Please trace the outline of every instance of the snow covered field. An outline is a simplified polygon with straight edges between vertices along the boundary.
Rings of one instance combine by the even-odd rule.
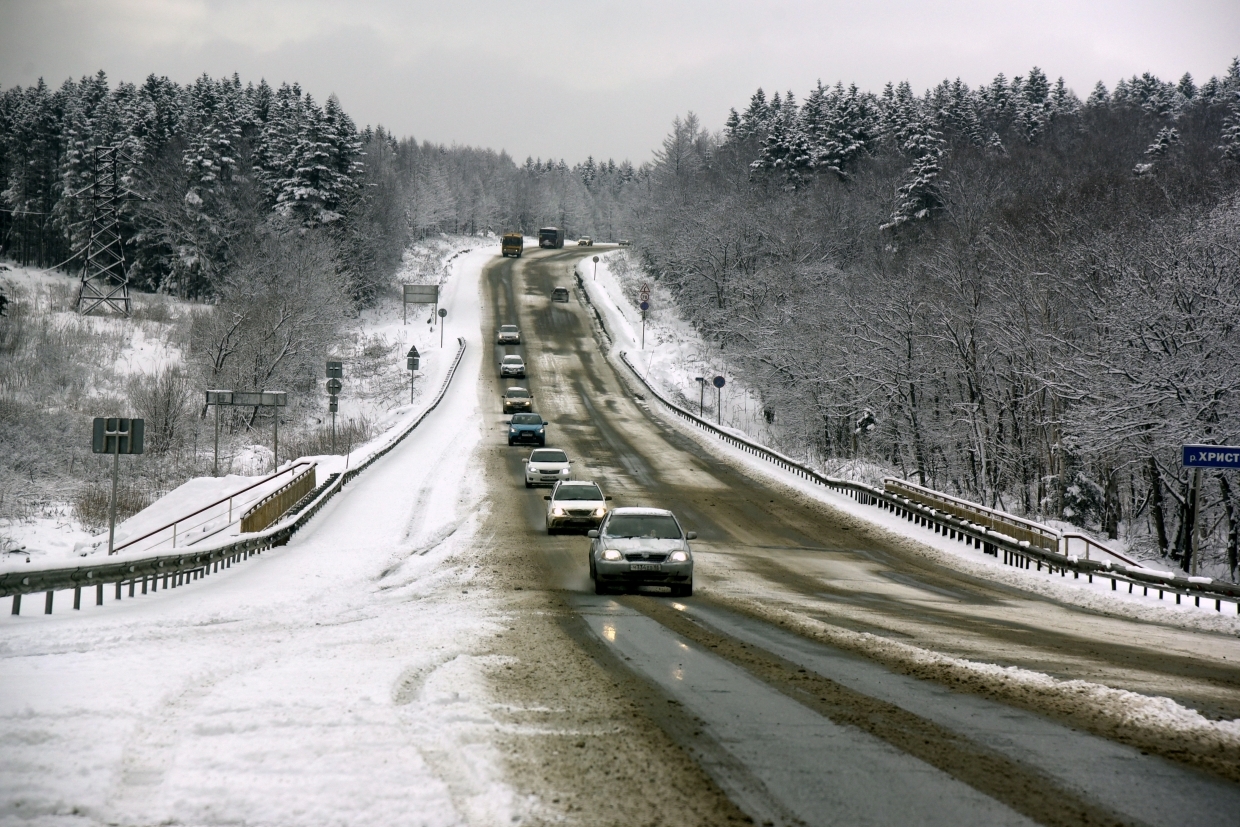
[[[480,675],[484,663],[470,654],[472,642],[497,627],[492,599],[471,587],[470,541],[487,509],[472,452],[480,436],[476,381],[485,349],[478,333],[477,273],[495,252],[488,248],[458,258],[455,282],[446,296],[451,336],[464,335],[470,347],[444,402],[412,435],[334,498],[291,543],[188,588],[49,616],[33,614],[7,621],[0,644],[0,791],[0,823],[31,825],[180,823],[199,824],[306,825],[509,823],[516,809],[488,735],[495,727]]]

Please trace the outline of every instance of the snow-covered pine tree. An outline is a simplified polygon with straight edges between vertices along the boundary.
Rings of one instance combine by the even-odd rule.
[[[928,120],[919,120],[909,124],[904,131],[903,152],[912,158],[912,163],[906,174],[906,181],[898,189],[896,203],[890,221],[879,228],[889,229],[911,221],[928,218],[933,210],[941,205],[939,178],[945,143],[941,135]]]
[[[1197,88],[1192,77],[1191,73],[1185,72],[1177,84],[1177,91],[1186,99],[1192,101],[1195,97],[1197,92]]]
[[[1224,121],[1219,148],[1225,160],[1233,164],[1240,164],[1240,89],[1230,91],[1232,99],[1229,109],[1229,113]]]
[[[1098,81],[1088,97],[1085,103],[1086,108],[1094,109],[1107,106],[1110,102],[1110,94],[1102,81]]]
[[[771,117],[771,108],[761,87],[751,97],[749,105],[740,117],[738,135],[741,140],[752,137],[760,137],[764,135]]]
[[[791,92],[783,99],[776,93],[775,100],[779,101],[778,108],[772,103],[772,115],[757,159],[750,164],[753,169],[777,173],[782,176],[785,186],[794,189],[801,185],[812,166],[810,143],[800,119],[800,112],[793,96]]]

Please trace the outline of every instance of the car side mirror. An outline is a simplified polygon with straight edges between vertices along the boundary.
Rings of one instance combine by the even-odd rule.
[[[599,535],[599,531],[596,529],[590,529],[587,533],[587,538],[597,538]]]
[[[505,420],[503,424],[510,425],[512,424],[511,420]]]
[[[614,498],[611,496],[605,496],[604,499],[606,501],[610,501]]]
[[[544,500],[549,501],[550,501],[551,498],[550,495],[544,495]]]
[[[692,540],[697,539],[698,534],[694,531],[690,531],[685,534],[687,540]]]

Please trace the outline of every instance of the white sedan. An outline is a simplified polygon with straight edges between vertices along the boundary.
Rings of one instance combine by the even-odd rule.
[[[527,488],[537,485],[551,485],[569,478],[571,462],[564,451],[556,449],[538,449],[533,451],[527,460],[525,468],[525,484]]]

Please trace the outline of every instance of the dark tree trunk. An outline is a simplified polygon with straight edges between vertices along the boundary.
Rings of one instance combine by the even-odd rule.
[[[1120,499],[1117,475],[1114,470],[1107,470],[1104,493],[1104,508],[1103,527],[1109,539],[1117,539],[1122,506]]]
[[[1228,525],[1227,544],[1227,563],[1232,581],[1236,582],[1240,551],[1240,526],[1237,522],[1235,508],[1232,499],[1230,485],[1224,473],[1220,472],[1218,478],[1222,501]]]
[[[1160,473],[1154,458],[1150,456],[1148,463],[1151,485],[1151,511],[1153,516],[1160,555],[1166,557],[1168,553],[1168,537],[1163,506],[1162,482]]]

